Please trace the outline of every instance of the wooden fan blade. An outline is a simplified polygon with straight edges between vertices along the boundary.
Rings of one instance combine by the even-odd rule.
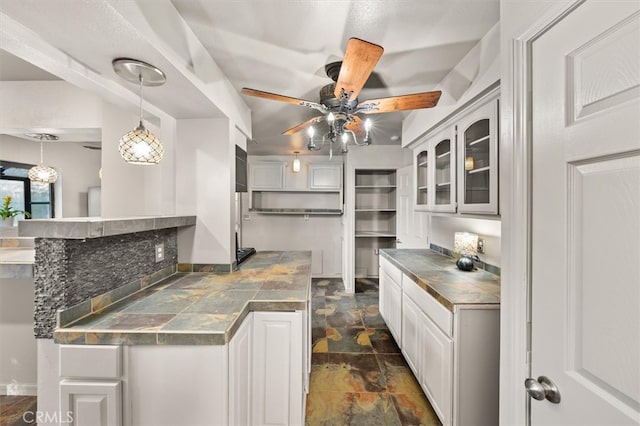
[[[311,119],[297,125],[289,129],[282,133],[284,135],[292,135],[306,128],[315,124],[326,120],[326,116],[318,116],[320,117],[315,117]]]
[[[355,115],[350,116],[354,121],[345,124],[344,128],[348,130],[353,131],[356,135],[356,136],[361,138],[365,137],[366,133],[364,126],[364,123],[361,118]]]
[[[433,91],[386,98],[375,99],[364,101],[357,105],[357,109],[363,109],[358,113],[368,114],[372,114],[389,112],[418,109],[435,107],[437,104],[441,95],[441,91]]]
[[[318,103],[296,98],[281,95],[259,90],[248,88],[243,88],[241,91],[242,94],[255,97],[288,103],[301,106],[306,106],[312,108],[323,110],[325,107]]]
[[[351,38],[347,45],[346,52],[344,57],[336,84],[334,93],[337,99],[340,99],[342,89],[348,97],[346,100],[348,102],[356,99],[381,56],[383,52],[383,47],[357,38]]]

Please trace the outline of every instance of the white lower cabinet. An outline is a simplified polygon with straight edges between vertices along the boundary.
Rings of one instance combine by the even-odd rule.
[[[421,359],[421,371],[419,371],[419,382],[432,402],[434,409],[445,425],[452,424],[452,417],[453,357],[453,340],[443,333],[429,318],[426,314],[421,313],[421,326],[419,340]]]
[[[228,345],[135,345],[131,346],[91,345],[60,345],[60,402],[59,423],[72,423],[77,426],[200,425],[303,425],[309,369],[308,314],[304,311],[289,312],[252,312],[245,318]]]
[[[417,305],[407,296],[403,294],[402,306],[403,310],[402,321],[402,352],[407,362],[416,376],[420,368],[421,350],[420,344],[422,331],[421,323],[423,315]]]
[[[379,274],[379,280],[380,296],[379,300],[380,312],[396,342],[400,345],[402,338],[402,292],[401,283],[396,282],[392,276],[387,273],[387,268],[384,263],[385,259],[381,259]]]
[[[303,312],[255,312],[251,368],[251,387],[250,398],[252,402],[250,424],[261,425],[304,425],[304,409],[305,403],[304,380],[306,362],[303,358],[303,329],[304,325]]]
[[[453,312],[449,310],[385,258],[380,258],[380,311],[426,395],[443,425],[465,426],[469,425],[485,426],[498,425],[499,339],[499,305],[454,305]],[[400,285],[396,284],[397,276],[401,276]],[[398,330],[401,334],[401,340],[395,335]],[[401,318],[398,326],[398,314]],[[399,291],[399,298],[394,294]]]
[[[251,390],[252,385],[251,380],[252,376],[251,371],[253,324],[253,313],[249,313],[229,343],[229,425],[236,425],[241,426],[250,424]]]
[[[59,368],[60,376],[59,391],[60,399],[59,403],[60,411],[53,413],[45,413],[45,415],[53,415],[56,419],[44,419],[46,423],[65,424],[72,424],[78,426],[119,426],[123,424],[122,407],[122,352],[120,346],[89,346],[61,345],[59,349]]]
[[[122,399],[121,382],[118,380],[108,381],[62,380],[60,384],[60,412],[56,414],[58,418],[50,423],[65,424],[72,424],[76,426],[122,426],[122,415],[121,411]]]

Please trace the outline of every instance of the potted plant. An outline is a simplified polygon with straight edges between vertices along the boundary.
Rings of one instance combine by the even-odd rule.
[[[11,205],[12,199],[12,195],[6,195],[4,199],[2,206],[0,209],[0,226],[5,227],[9,227],[13,226],[15,217],[21,214],[28,218],[31,215],[27,212],[22,210],[18,210],[14,209]]]

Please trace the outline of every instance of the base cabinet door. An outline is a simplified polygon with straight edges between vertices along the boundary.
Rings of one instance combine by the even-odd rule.
[[[427,392],[434,409],[442,420],[444,425],[452,425],[453,379],[453,341],[438,328],[425,314],[421,313],[421,340],[422,358],[420,380],[423,389]]]
[[[418,306],[407,296],[403,293],[402,338],[402,352],[413,372],[418,376],[421,368],[420,361],[421,354],[420,353],[421,323],[423,315]]]
[[[60,413],[55,413],[59,419],[40,419],[52,424],[72,424],[76,426],[122,426],[122,388],[120,380],[106,381],[61,380],[60,385]]]
[[[294,312],[254,312],[253,326],[252,375],[251,405],[252,403],[251,424],[262,425],[299,425],[304,424],[304,374],[303,333],[304,321],[302,311]]]
[[[396,284],[384,271],[386,283],[385,294],[386,305],[385,310],[386,316],[383,316],[393,336],[398,344],[400,345],[402,341],[402,292],[401,287]]]
[[[249,313],[229,343],[229,425],[234,426],[242,426],[252,424],[250,416],[251,398],[251,359],[253,328],[253,313]]]

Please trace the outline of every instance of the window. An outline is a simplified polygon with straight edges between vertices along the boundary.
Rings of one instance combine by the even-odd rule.
[[[53,184],[31,183],[27,176],[28,172],[32,165],[18,163],[5,161],[0,161],[0,199],[10,194],[13,198],[12,205],[15,209],[24,210],[30,213],[33,218],[52,218],[54,215],[54,197]],[[21,214],[18,219],[24,218]]]

